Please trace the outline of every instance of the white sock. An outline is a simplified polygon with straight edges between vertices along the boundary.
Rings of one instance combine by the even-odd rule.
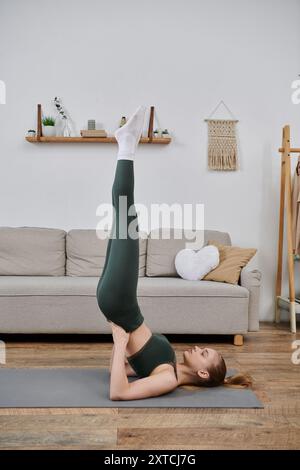
[[[140,106],[125,124],[120,128],[116,130],[114,134],[118,143],[118,155],[117,159],[133,160],[134,155],[142,133],[143,127],[146,108],[144,106]]]

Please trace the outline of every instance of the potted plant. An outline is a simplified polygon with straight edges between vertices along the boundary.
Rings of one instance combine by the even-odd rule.
[[[43,136],[47,137],[51,137],[56,135],[55,126],[55,120],[53,117],[49,116],[45,116],[44,118],[43,116],[42,123],[43,127],[42,128],[42,132]]]

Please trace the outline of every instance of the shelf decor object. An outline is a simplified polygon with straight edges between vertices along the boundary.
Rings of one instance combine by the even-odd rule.
[[[50,137],[46,137],[42,135],[42,113],[41,104],[37,104],[37,134],[35,137],[27,136],[25,137],[28,142],[35,143],[106,143],[108,144],[117,142],[114,136],[102,137],[68,137],[62,136]],[[140,139],[141,144],[168,144],[172,141],[170,137],[155,137],[153,134],[154,112],[154,106],[151,106],[150,111],[150,116],[148,130],[148,136]]]
[[[51,116],[44,116],[42,119],[42,129],[43,135],[48,137],[52,137],[56,136],[55,119]]]
[[[97,137],[102,138],[106,138],[107,136],[107,132],[103,129],[98,129],[100,130],[94,129],[95,130],[89,129],[80,131],[81,136],[85,138]]]
[[[93,119],[89,119],[88,122],[88,130],[95,130],[96,128],[96,121]]]
[[[69,117],[68,117],[66,112],[61,103],[61,101],[59,97],[55,97],[54,100],[54,104],[58,113],[58,114],[64,123],[63,130],[63,136],[66,137],[70,137],[71,135],[71,129],[69,123]]]

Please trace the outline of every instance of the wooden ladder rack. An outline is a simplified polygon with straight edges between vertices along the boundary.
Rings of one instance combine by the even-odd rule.
[[[292,148],[290,141],[290,126],[286,125],[283,129],[282,146],[279,150],[281,157],[281,172],[280,195],[279,233],[278,240],[278,259],[276,285],[276,305],[275,322],[280,323],[280,307],[288,306],[290,314],[290,325],[292,333],[296,333],[296,314],[300,312],[300,304],[296,302],[295,289],[295,283],[294,262],[295,254],[293,248],[293,242],[292,223],[293,219],[292,208],[292,191],[291,168],[291,162],[290,157],[300,153],[300,148]],[[286,208],[287,240],[288,272],[289,276],[289,298],[282,297],[282,274],[283,252],[284,222],[285,218],[285,210]]]

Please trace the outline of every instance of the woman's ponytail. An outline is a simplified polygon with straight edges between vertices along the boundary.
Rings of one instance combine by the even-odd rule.
[[[224,385],[230,386],[231,387],[244,388],[248,388],[252,387],[253,381],[250,375],[246,374],[242,374],[241,373],[226,377],[224,379]]]

